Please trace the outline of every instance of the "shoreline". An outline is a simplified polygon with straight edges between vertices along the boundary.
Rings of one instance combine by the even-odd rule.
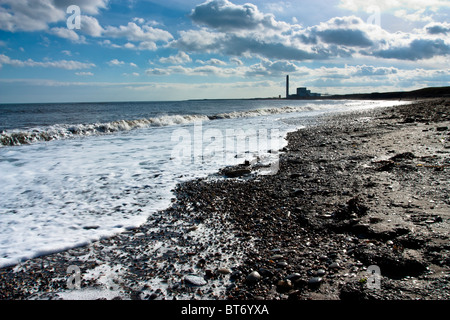
[[[30,260],[14,267],[0,269],[0,299],[133,299],[262,300],[429,299],[450,299],[450,266],[448,237],[450,204],[446,198],[449,193],[448,185],[450,104],[450,99],[435,99],[398,107],[325,117],[320,124],[288,134],[288,144],[280,158],[280,172],[274,176],[257,176],[244,180],[228,179],[222,180],[200,179],[178,185],[172,206],[152,217],[142,226],[114,237],[63,252]],[[67,289],[68,266],[78,266],[81,273],[81,290]],[[381,270],[381,288],[374,290],[367,287],[369,265],[377,265]]]

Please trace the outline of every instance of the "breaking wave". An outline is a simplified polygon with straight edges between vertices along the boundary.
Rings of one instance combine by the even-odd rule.
[[[72,125],[64,124],[59,124],[45,127],[26,130],[22,130],[0,131],[0,146],[17,146],[39,142],[63,139],[79,136],[88,136],[129,131],[140,128],[179,125],[202,121],[207,121],[223,119],[229,119],[260,116],[313,110],[312,106],[300,106],[296,107],[290,106],[279,108],[268,108],[237,112],[223,113],[210,116],[202,115],[171,115],[135,120],[122,120],[105,123],[83,124]]]

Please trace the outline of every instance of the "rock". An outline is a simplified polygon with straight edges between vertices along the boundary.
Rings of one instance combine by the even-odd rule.
[[[266,278],[270,278],[273,277],[274,274],[269,270],[264,268],[261,268],[258,270],[261,276]]]
[[[316,271],[315,274],[316,276],[320,277],[325,275],[326,273],[327,272],[323,269],[320,269]]]
[[[412,153],[410,152],[406,152],[404,153],[398,154],[390,158],[390,160],[395,161],[397,161],[407,159],[414,159],[415,157],[416,156]]]
[[[208,269],[206,270],[205,271],[205,276],[208,280],[209,279],[214,277],[214,272],[213,274],[212,270]]]
[[[246,277],[246,281],[251,284],[253,284],[261,280],[261,276],[257,271],[253,271]]]
[[[275,265],[280,268],[284,268],[288,266],[288,263],[285,261],[280,261]]]
[[[203,268],[205,266],[206,262],[206,260],[202,258],[202,259],[199,260],[196,266],[199,268]]]
[[[226,267],[217,269],[217,272],[220,274],[224,274],[224,275],[232,273],[230,272],[232,271],[228,268],[224,268]]]
[[[301,278],[301,275],[298,273],[292,273],[294,274],[289,274],[285,279],[292,281],[295,281]]]
[[[250,169],[242,168],[225,168],[227,169],[223,169],[222,172],[226,177],[231,178],[239,177],[250,174],[251,172],[251,170]]]
[[[308,286],[313,287],[321,286],[319,285],[322,283],[323,279],[320,277],[313,277],[311,278],[310,278],[308,282]]]
[[[235,271],[231,273],[230,278],[232,280],[236,280],[240,278],[242,274],[243,273],[239,270],[235,270]]]
[[[437,126],[436,131],[440,132],[449,130],[448,129],[448,127],[447,126],[443,126],[442,127],[438,127]]]
[[[270,259],[273,260],[278,260],[283,259],[283,256],[279,254],[278,254],[271,256]]]
[[[294,287],[291,281],[287,279],[288,280],[279,280],[277,284],[277,291],[281,293],[284,292],[286,292],[290,290]]]
[[[184,281],[189,284],[195,286],[203,286],[207,284],[207,282],[201,277],[193,275],[187,275],[189,276],[185,276]]]
[[[327,267],[331,269],[336,269],[340,268],[340,264],[338,262],[334,262],[332,263]]]

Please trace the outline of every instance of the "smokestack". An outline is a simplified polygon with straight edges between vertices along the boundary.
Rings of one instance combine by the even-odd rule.
[[[286,80],[286,98],[289,98],[289,75],[287,75]]]

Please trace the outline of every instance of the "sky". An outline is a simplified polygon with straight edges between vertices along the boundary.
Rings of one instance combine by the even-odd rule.
[[[290,74],[291,92],[297,87],[307,87],[314,92],[330,94],[380,92],[418,89],[426,87],[448,86],[450,82],[450,0],[316,0],[312,1],[294,0],[164,0],[0,0],[0,103],[144,101],[158,101],[195,99],[276,97],[285,95],[285,77]]]

